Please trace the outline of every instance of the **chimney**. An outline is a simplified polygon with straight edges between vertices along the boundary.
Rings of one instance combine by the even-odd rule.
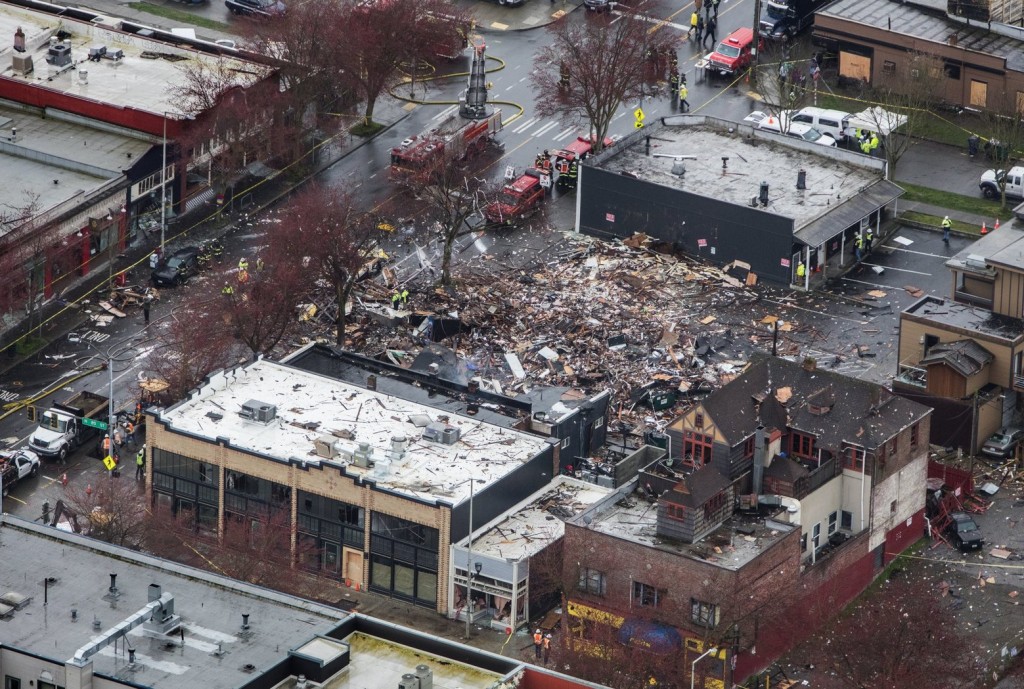
[[[805,371],[810,372],[814,372],[816,369],[816,359],[812,357],[806,357],[803,361],[802,365]]]
[[[21,27],[18,26],[15,33],[14,42],[14,50],[17,52],[25,52],[25,34]]]
[[[764,468],[765,448],[765,429],[763,425],[759,423],[755,433],[755,446],[754,450],[752,478],[753,482],[752,491],[754,495],[761,495]]]

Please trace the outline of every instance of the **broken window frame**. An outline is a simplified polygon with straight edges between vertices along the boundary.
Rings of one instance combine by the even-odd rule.
[[[756,437],[752,435],[744,441],[744,445],[743,456],[744,459],[749,459],[753,458],[756,444]]]
[[[912,449],[916,449],[919,445],[920,439],[920,423],[914,423],[910,428],[910,445]]]
[[[795,430],[791,430],[790,435],[790,454],[794,456],[808,458],[813,458],[815,436]]]
[[[685,431],[683,434],[682,449],[683,465],[700,468],[710,463],[712,458],[713,440],[712,436],[692,431]]]
[[[711,497],[703,506],[705,519],[712,519],[716,513],[725,505],[726,499],[725,491],[723,491]]]
[[[667,597],[667,589],[659,589],[652,585],[637,581],[633,581],[633,600],[638,601],[641,606],[657,608],[662,601]]]
[[[666,503],[665,508],[665,515],[667,518],[679,521],[684,521],[686,518],[686,514],[687,510],[686,506],[670,503]]]
[[[605,596],[607,587],[606,577],[604,572],[586,567],[581,566],[577,586],[578,590],[594,595],[601,596]]]
[[[709,629],[715,628],[720,621],[720,610],[718,605],[702,601],[695,598],[691,598],[691,611],[690,618],[692,623]]]
[[[866,451],[863,447],[846,443],[843,447],[843,468],[863,473],[865,464]]]

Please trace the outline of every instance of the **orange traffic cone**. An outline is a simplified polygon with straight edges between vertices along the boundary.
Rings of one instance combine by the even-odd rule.
[[[993,229],[993,231],[1000,229],[998,228],[1000,227],[998,218],[996,218]]]
[[[980,233],[982,234],[980,235],[984,235],[988,234],[988,230],[985,222],[983,222]]]

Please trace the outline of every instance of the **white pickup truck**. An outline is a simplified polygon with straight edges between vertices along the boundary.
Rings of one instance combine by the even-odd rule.
[[[38,473],[40,466],[40,459],[35,453],[27,450],[2,450],[0,454],[0,476],[3,482],[3,494],[6,495],[10,489],[16,483],[28,477],[35,477]]]
[[[1024,167],[1016,166],[1008,170],[987,170],[981,175],[979,186],[982,193],[988,199],[1000,199],[999,181],[1005,176],[1005,193],[1008,198],[1024,198]]]

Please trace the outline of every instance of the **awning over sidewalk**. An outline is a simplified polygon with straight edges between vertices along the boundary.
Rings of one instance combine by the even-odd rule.
[[[895,184],[886,180],[879,180],[856,195],[839,204],[831,210],[809,222],[794,233],[795,240],[812,247],[821,246],[847,228],[858,223],[865,217],[903,195],[905,191]]]

